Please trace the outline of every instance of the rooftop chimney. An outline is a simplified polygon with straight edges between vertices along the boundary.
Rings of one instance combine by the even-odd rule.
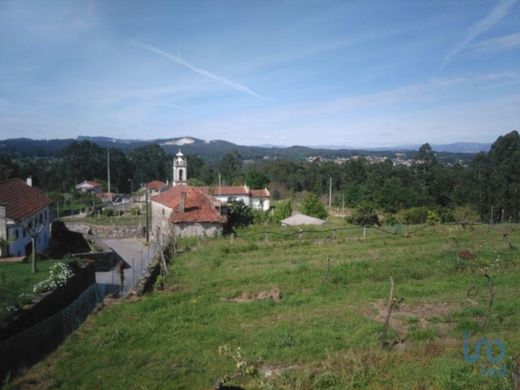
[[[30,177],[27,177],[26,182],[27,185],[31,187],[32,187],[32,176],[28,176]]]
[[[186,196],[187,195],[185,191],[181,192],[181,197],[179,207],[179,212],[185,212]]]

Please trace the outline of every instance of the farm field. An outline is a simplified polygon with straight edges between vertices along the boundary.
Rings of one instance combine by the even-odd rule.
[[[250,389],[362,389],[366,388],[427,389],[511,389],[520,347],[520,225],[503,224],[493,226],[479,225],[464,229],[459,226],[440,226],[369,229],[365,239],[361,228],[300,234],[297,230],[256,226],[238,231],[232,243],[230,237],[197,242],[192,240],[181,243],[185,250],[174,258],[162,289],[141,298],[111,302],[91,317],[57,350],[6,388],[115,389],[211,389],[226,376],[233,377],[242,365],[245,375],[235,377],[228,383]],[[496,347],[490,352],[496,363],[491,365],[484,348],[474,363],[464,355],[465,333],[470,354],[474,355],[478,338],[496,339],[506,347],[504,357]],[[392,308],[387,335],[382,339],[392,276],[396,303]]]

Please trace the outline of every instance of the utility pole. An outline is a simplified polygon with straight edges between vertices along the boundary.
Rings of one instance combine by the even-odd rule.
[[[149,215],[148,196],[148,184],[146,184],[145,187],[145,199],[146,217],[146,242],[148,245],[149,241]]]
[[[221,175],[219,171],[218,176],[219,194],[220,197],[221,195]],[[221,203],[219,200],[219,214],[221,211]]]
[[[111,191],[111,187],[110,180],[111,182],[110,175],[110,152],[108,148],[107,151],[107,181],[108,193],[112,192]]]
[[[332,192],[332,177],[329,177],[329,204],[328,202],[329,209],[331,208]]]

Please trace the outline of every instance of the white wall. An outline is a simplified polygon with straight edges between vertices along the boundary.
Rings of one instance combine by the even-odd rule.
[[[158,202],[152,201],[151,204],[151,226],[150,235],[152,239],[160,243],[161,245],[166,243],[168,239],[171,234],[171,229],[169,219],[172,209]]]
[[[24,230],[23,225],[28,225],[30,221],[33,226],[43,226],[43,227],[35,243],[36,249],[36,253],[44,252],[49,247],[50,229],[50,215],[49,208],[45,207],[34,214],[30,217],[24,219],[20,224],[12,220],[8,220],[7,226],[9,243],[8,248],[8,252],[9,256],[23,256],[27,255],[25,248],[27,244],[31,244],[31,236]],[[16,237],[18,231],[18,239]],[[40,216],[41,218],[41,224],[40,221]]]
[[[181,238],[190,237],[215,237],[221,235],[223,231],[223,224],[215,223],[177,223],[173,225],[174,235]]]
[[[257,198],[253,197],[252,199],[251,197],[251,207],[255,209],[266,211],[270,210],[270,199],[268,198]]]

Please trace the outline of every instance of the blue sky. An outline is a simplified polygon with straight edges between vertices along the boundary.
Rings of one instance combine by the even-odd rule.
[[[20,1],[0,0],[0,137],[64,138],[85,135],[146,139],[191,136],[206,139],[223,139],[242,144],[385,146],[414,143],[487,142],[520,126],[520,4],[517,0],[319,1]]]

